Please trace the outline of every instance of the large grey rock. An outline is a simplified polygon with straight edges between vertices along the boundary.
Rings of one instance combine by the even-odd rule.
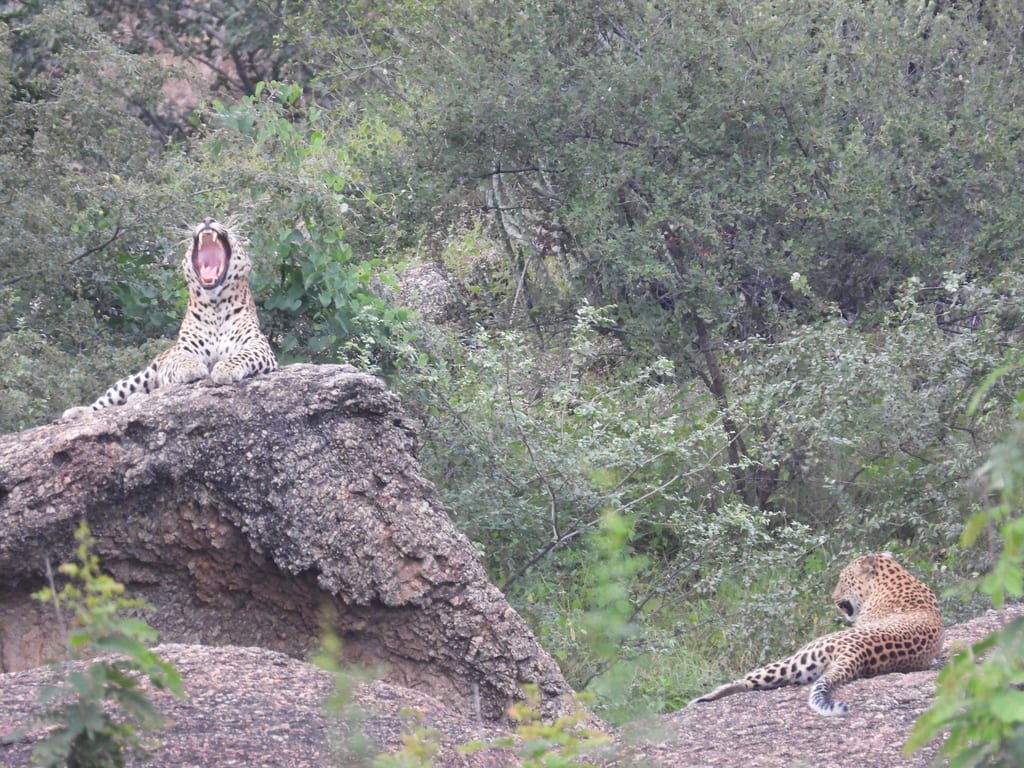
[[[167,643],[256,646],[300,657],[317,645],[324,615],[339,628],[348,660],[382,668],[385,680],[438,696],[460,713],[499,721],[524,682],[540,685],[546,712],[567,708],[571,691],[554,662],[496,588],[489,583],[469,541],[454,528],[415,459],[416,436],[395,397],[380,380],[345,366],[295,365],[236,386],[176,386],[130,400],[126,405],[0,438],[0,672],[37,666],[61,642],[56,621],[28,595],[42,585],[46,564],[70,559],[74,528],[83,516],[90,522],[103,565],[134,594],[157,608],[148,618]]]

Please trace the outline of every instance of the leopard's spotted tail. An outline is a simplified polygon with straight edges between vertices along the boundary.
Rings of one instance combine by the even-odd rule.
[[[704,695],[692,700],[688,706],[714,701],[727,696],[748,691],[772,689],[788,685],[801,685],[813,683],[808,702],[812,709],[823,715],[844,715],[849,709],[845,703],[832,700],[832,693],[835,687],[851,676],[839,665],[831,663],[830,656],[831,646],[817,642],[806,646],[791,657],[774,662],[750,672],[741,679],[725,684]]]
[[[148,393],[157,388],[157,365],[155,361],[141,371],[118,381],[114,384],[99,398],[89,406],[81,406],[70,408],[63,413],[62,418],[72,418],[86,412],[98,411],[111,406],[124,404],[130,396],[139,392]]]

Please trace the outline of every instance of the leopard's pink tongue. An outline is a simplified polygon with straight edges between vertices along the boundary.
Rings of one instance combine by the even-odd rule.
[[[213,243],[199,248],[196,260],[200,282],[204,285],[212,285],[216,283],[223,269],[223,250],[219,244]]]

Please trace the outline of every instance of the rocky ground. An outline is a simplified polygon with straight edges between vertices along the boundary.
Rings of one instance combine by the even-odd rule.
[[[358,684],[350,695],[347,711],[333,714],[324,704],[336,689],[330,676],[314,666],[276,652],[257,648],[163,645],[157,651],[180,670],[189,696],[184,702],[162,692],[153,696],[170,724],[156,735],[160,742],[150,764],[162,768],[203,768],[234,766],[285,768],[370,765],[375,754],[400,750],[406,737],[418,728],[435,732],[426,739],[441,742],[432,764],[462,768],[520,765],[512,753],[497,748],[465,753],[457,747],[472,741],[492,741],[508,733],[499,726],[483,723],[426,694],[380,681]],[[901,751],[913,722],[932,701],[936,670],[855,681],[841,689],[841,699],[852,705],[849,716],[830,719],[813,714],[806,705],[807,687],[736,695],[613,731],[613,743],[604,754],[592,755],[592,762],[605,768],[632,766],[751,768],[925,768],[934,764],[938,743],[908,757]],[[43,667],[0,676],[0,734],[9,733],[36,713],[35,694],[54,677],[51,668]],[[1022,604],[949,628],[947,645],[957,649],[988,634],[1015,616],[1024,615]],[[40,729],[20,741],[0,744],[0,766],[26,765]]]
[[[330,675],[315,667],[273,651],[257,648],[162,645],[156,649],[163,659],[176,665],[185,685],[187,698],[183,701],[166,692],[150,692],[169,725],[153,735],[159,741],[149,765],[172,768],[227,768],[231,766],[287,768],[369,765],[378,753],[402,749],[402,738],[419,726],[436,730],[441,740],[437,763],[462,768],[487,768],[513,764],[510,756],[494,749],[465,756],[454,748],[459,744],[496,738],[500,732],[464,717],[430,696],[378,681],[359,685],[352,693],[345,711],[332,713],[325,704],[336,690]],[[39,689],[53,680],[53,670],[45,667],[0,676],[0,734],[9,734],[40,710],[34,703]],[[0,745],[0,766],[27,766],[33,747],[43,730],[38,727],[22,740]],[[425,713],[421,723],[410,713]]]

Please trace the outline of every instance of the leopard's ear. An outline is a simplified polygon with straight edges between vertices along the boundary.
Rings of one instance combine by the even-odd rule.
[[[882,552],[862,556],[858,561],[858,570],[861,575],[869,578],[874,576],[878,573],[887,569],[891,570],[891,566],[896,563],[893,555],[889,552]]]
[[[877,554],[869,554],[858,559],[858,574],[863,577],[868,578],[872,577],[879,571],[879,559],[886,556]]]

